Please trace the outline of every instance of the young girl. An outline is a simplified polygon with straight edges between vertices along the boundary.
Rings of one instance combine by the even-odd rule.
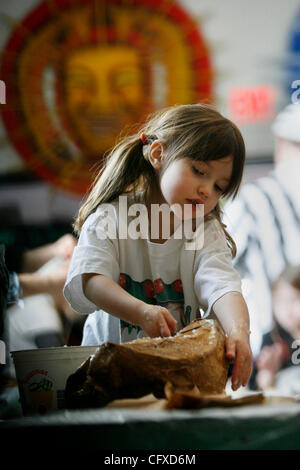
[[[200,311],[217,316],[227,336],[226,355],[235,362],[232,374],[232,387],[234,391],[241,385],[246,385],[251,374],[252,362],[249,340],[249,320],[247,307],[241,293],[240,279],[232,266],[232,256],[235,252],[235,246],[221,221],[219,198],[236,194],[241,181],[245,156],[244,142],[236,126],[211,107],[196,104],[176,106],[155,114],[137,134],[121,140],[108,156],[105,166],[100,170],[90,194],[80,210],[74,228],[80,236],[74,252],[65,287],[64,294],[74,310],[89,315],[85,323],[82,345],[95,345],[107,341],[119,342],[128,341],[146,334],[151,337],[170,336],[200,315]],[[161,204],[184,209],[190,207],[193,221],[198,217],[198,207],[204,208],[204,244],[202,248],[186,249],[186,239],[175,236],[180,223],[180,211],[170,213],[170,236],[164,234],[163,214],[158,218],[152,217],[154,207]],[[143,203],[148,213],[146,236],[144,227],[139,228],[145,235],[138,238],[132,229],[138,225],[130,210],[138,203]],[[124,222],[129,232],[124,237]],[[124,209],[124,199],[127,203],[128,213]]]

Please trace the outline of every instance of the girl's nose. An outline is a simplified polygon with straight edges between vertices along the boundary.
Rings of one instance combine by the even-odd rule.
[[[212,186],[211,184],[207,182],[208,183],[203,184],[202,183],[200,187],[199,185],[198,191],[199,195],[203,196],[206,199],[210,197],[212,193]]]

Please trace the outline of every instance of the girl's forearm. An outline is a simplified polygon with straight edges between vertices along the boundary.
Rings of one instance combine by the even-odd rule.
[[[101,309],[102,309],[108,313],[130,323],[138,325],[140,324],[140,317],[143,310],[144,304],[141,300],[137,299],[126,291],[119,285],[111,279],[103,275],[95,274],[85,274],[82,276],[83,280],[83,290],[86,297]]]
[[[242,333],[249,335],[249,315],[247,306],[245,301],[242,295],[238,292],[229,292],[216,301],[213,306],[213,310],[215,314],[220,322],[226,334],[228,335],[234,331]]]

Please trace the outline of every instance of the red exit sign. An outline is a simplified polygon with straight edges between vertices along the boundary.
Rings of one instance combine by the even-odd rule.
[[[276,110],[275,102],[276,98],[276,89],[270,85],[260,85],[262,86],[244,87],[238,87],[232,88],[229,94],[229,108],[231,119],[236,122],[243,124],[270,121],[275,116]]]

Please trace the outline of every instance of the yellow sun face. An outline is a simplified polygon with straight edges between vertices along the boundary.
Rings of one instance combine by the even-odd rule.
[[[143,107],[143,102],[149,94],[145,94],[142,65],[139,52],[133,48],[122,46],[107,46],[90,47],[74,52],[67,60],[65,66],[65,85],[66,105],[71,121],[74,126],[74,131],[78,133],[84,144],[91,153],[103,153],[114,144],[116,134],[122,129],[130,125],[140,117],[140,111]]]

